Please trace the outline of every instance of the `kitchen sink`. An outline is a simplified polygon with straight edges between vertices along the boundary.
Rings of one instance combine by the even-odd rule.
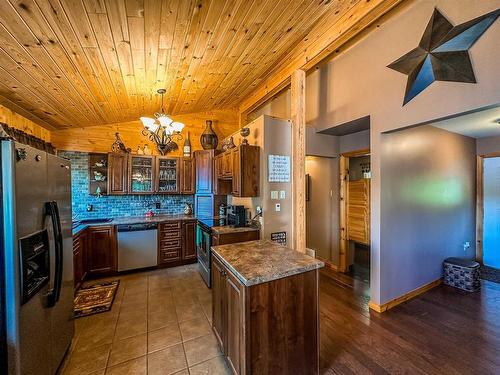
[[[92,224],[107,223],[112,221],[112,219],[110,218],[98,218],[94,219],[89,219],[81,220],[80,219],[79,224]]]

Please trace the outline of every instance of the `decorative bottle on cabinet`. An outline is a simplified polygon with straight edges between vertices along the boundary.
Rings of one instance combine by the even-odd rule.
[[[191,157],[191,150],[190,135],[188,131],[187,137],[184,143],[183,150],[183,156],[187,158]]]
[[[206,123],[206,127],[200,138],[200,142],[204,150],[216,149],[218,144],[218,138],[215,132],[213,131],[212,126],[212,121],[207,119]]]

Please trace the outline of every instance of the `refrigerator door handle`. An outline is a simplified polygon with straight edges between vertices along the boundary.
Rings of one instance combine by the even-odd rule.
[[[48,301],[48,306],[51,307],[55,306],[60,296],[62,279],[63,251],[63,246],[61,226],[58,206],[56,201],[45,202],[45,207],[46,215],[50,216],[52,221],[55,247],[55,278],[53,288],[49,290],[47,295]]]

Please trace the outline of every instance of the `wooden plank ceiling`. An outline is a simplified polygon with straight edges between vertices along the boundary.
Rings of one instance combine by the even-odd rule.
[[[169,114],[193,113],[218,109],[234,108],[262,82],[266,79],[294,47],[304,42],[304,38],[320,20],[326,17],[330,20],[338,18],[367,0],[95,0],[1,0],[0,5],[0,104],[12,109],[45,127],[59,129],[131,121],[158,110],[160,101],[156,89],[167,88],[166,109]]]

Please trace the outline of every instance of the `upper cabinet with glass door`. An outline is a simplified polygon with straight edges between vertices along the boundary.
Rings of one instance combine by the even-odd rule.
[[[144,194],[153,193],[155,189],[155,156],[130,155],[129,168],[129,193],[134,194]]]
[[[180,192],[179,179],[179,159],[174,157],[166,157],[158,156],[156,163],[156,192],[162,194],[176,194]]]

